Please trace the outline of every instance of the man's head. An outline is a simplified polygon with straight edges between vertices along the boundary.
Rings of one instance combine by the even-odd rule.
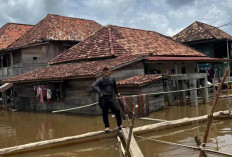
[[[102,72],[103,77],[107,77],[106,78],[110,76],[110,72],[108,67],[104,67],[102,71]]]

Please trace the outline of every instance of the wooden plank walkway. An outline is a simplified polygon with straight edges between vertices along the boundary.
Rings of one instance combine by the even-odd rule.
[[[144,157],[134,137],[133,133],[132,132],[131,140],[129,148],[129,150],[131,157]],[[127,128],[122,128],[122,135],[124,139],[125,142],[129,141],[128,140],[129,134],[129,129]]]
[[[104,131],[101,131],[91,132],[79,135],[60,138],[56,139],[48,140],[37,142],[26,144],[0,149],[0,155],[13,154],[13,153],[30,151],[35,150],[41,150],[41,149],[57,147],[68,144],[78,143],[97,140],[109,138],[116,138],[117,136],[117,131],[115,130],[106,135]],[[194,123],[197,123],[205,121],[208,119],[208,115],[203,116],[191,118],[186,118],[175,120],[162,122],[154,124],[147,125],[139,127],[133,129],[133,133],[136,134],[141,134],[146,132],[150,132],[174,127],[186,125]],[[214,117],[215,119],[226,118],[230,118],[229,111],[230,110],[223,111],[224,114],[222,116],[222,111],[214,113]]]

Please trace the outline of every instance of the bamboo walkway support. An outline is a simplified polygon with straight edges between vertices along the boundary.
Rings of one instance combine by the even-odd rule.
[[[122,142],[119,136],[117,136],[118,146],[118,151],[119,155],[118,153],[119,157],[125,157],[125,150],[123,146]]]
[[[31,151],[35,150],[39,150],[47,148],[52,148],[61,146],[69,144],[73,144],[85,142],[90,141],[96,141],[102,139],[112,138],[116,138],[118,132],[119,131],[115,130],[107,134],[103,131],[101,131],[91,132],[79,135],[60,138],[31,143],[5,148],[0,149],[0,155],[6,155],[11,154]],[[143,126],[134,128],[133,131],[134,135],[137,135],[142,134],[148,132],[156,131],[181,126],[195,123],[199,123],[207,120],[208,115],[203,116],[191,118],[186,118],[175,120],[162,122]],[[229,110],[225,110],[227,111],[223,111],[223,115],[219,114],[222,112],[217,112],[213,114],[215,120],[216,119],[221,119],[230,118]]]
[[[213,103],[211,107],[210,112],[208,116],[208,120],[207,125],[203,138],[202,145],[201,144],[202,148],[200,152],[199,157],[202,157],[204,153],[207,141],[210,128],[210,126],[212,122],[213,118],[213,114],[218,100],[219,98],[222,87],[229,72],[229,70],[228,68],[225,72],[220,84],[215,96],[214,101],[213,99]]]
[[[126,157],[128,157],[130,155],[132,157],[144,157],[135,139],[133,134],[132,133],[130,137],[130,130],[126,128],[122,128],[122,133],[123,137],[126,142]]]
[[[130,126],[130,128],[129,129],[125,128],[122,128],[122,135],[126,143],[126,155],[124,156],[128,157],[130,156],[133,157],[143,157],[143,155],[134,137],[133,132],[134,123],[136,114],[135,113],[135,112],[138,107],[138,106],[137,104],[133,110],[132,114],[132,118],[131,123],[129,120]]]

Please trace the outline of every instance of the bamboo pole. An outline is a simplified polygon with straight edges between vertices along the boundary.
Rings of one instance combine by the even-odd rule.
[[[210,128],[210,126],[212,122],[213,118],[213,114],[218,100],[221,90],[222,87],[229,72],[229,70],[228,68],[225,72],[220,84],[215,96],[214,100],[213,101],[212,108],[211,106],[210,112],[208,116],[208,121],[206,129],[203,137],[202,148],[200,152],[199,157],[202,157],[205,151],[206,144]]]
[[[67,111],[80,109],[88,107],[94,106],[99,103],[97,102],[90,104],[78,107],[66,109],[54,111],[51,112],[53,113],[66,112]]]

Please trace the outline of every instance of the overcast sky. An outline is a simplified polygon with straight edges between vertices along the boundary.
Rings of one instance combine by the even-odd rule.
[[[170,36],[175,34],[195,21],[199,21],[210,24],[210,25],[219,26],[226,23],[232,22],[232,0],[0,0],[0,26],[4,25],[7,22],[15,22],[20,23],[35,24],[45,17],[49,13],[80,18],[92,19],[103,25],[112,24],[122,26],[151,30]],[[232,35],[232,24],[226,27],[222,27],[223,30]]]

